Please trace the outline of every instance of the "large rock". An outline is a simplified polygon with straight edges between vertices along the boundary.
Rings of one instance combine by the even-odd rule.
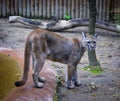
[[[53,101],[53,97],[56,92],[56,88],[55,73],[53,69],[49,67],[51,67],[51,65],[46,62],[40,74],[41,75],[45,77],[46,77],[47,81],[45,83],[44,88],[40,89],[39,88],[35,88],[34,85],[31,74],[32,73],[30,68],[29,76],[27,82],[24,86],[16,88],[16,87],[2,100],[5,101]],[[1,53],[13,58],[17,61],[20,66],[21,70],[23,70],[23,60],[24,62],[23,52],[19,52],[14,50],[2,48],[0,48],[0,53]],[[31,68],[31,65],[30,66]],[[13,83],[14,85],[14,82]]]

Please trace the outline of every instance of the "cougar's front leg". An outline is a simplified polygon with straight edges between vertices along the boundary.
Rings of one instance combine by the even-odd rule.
[[[75,86],[80,86],[81,85],[78,79],[77,74],[77,67],[75,67],[73,73],[72,77],[72,81],[73,81]]]
[[[72,79],[73,72],[74,68],[74,66],[70,64],[68,64],[67,77],[67,88],[69,89],[73,89],[75,87],[73,82]]]

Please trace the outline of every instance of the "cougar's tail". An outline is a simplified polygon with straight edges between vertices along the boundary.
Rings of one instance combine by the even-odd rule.
[[[26,41],[25,46],[24,59],[24,68],[22,80],[20,81],[15,82],[15,86],[18,87],[24,85],[26,83],[28,76],[29,69],[30,59],[31,43],[29,39],[29,36]]]

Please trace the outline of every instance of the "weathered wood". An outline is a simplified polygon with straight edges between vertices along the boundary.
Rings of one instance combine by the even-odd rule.
[[[19,15],[22,16],[23,14],[23,8],[22,10],[23,7],[22,2],[23,1],[19,0]]]
[[[46,17],[47,11],[46,13],[47,9],[46,10],[47,7],[46,0],[43,0],[43,15],[46,19],[47,15]]]
[[[27,0],[27,17],[30,17],[30,1],[32,0]]]
[[[65,14],[68,12],[68,14],[73,18],[71,19],[82,18],[89,18],[89,11],[87,7],[88,7],[89,2],[88,1],[90,0],[0,0],[0,16],[17,15],[26,17],[39,17],[48,18],[54,15],[58,17],[59,19],[63,19]],[[97,10],[98,11],[97,18],[101,20],[108,21],[110,20],[110,12],[112,12],[112,19],[114,19],[114,15],[117,18],[119,18],[119,14],[114,11],[115,8],[118,9],[120,8],[120,0],[96,0]]]
[[[55,14],[55,1],[53,0],[51,0],[51,16],[54,16]]]
[[[110,12],[110,8],[109,10],[110,6],[110,0],[105,1],[107,2],[107,13],[106,11],[107,15],[107,19],[104,19],[108,21],[110,20],[110,13],[109,15]]]
[[[39,0],[39,10],[38,14],[39,12],[39,17],[43,16],[42,15],[42,11],[43,7],[42,3],[43,5],[42,0]]]
[[[59,18],[58,15],[58,0],[55,0],[55,15],[58,19]]]
[[[47,2],[46,6],[47,4],[46,8],[47,6],[46,10],[47,9],[46,13],[47,11],[46,17],[49,18],[51,17],[51,12],[50,14],[51,10],[50,11],[51,7],[50,3],[51,1],[50,0],[48,1]]]
[[[72,8],[71,12],[72,10],[71,17],[73,19],[74,19],[75,11],[74,4],[74,0],[72,0]]]
[[[88,26],[89,22],[89,20],[87,19],[82,19],[68,20],[69,21],[64,20],[60,20],[57,22],[51,22],[45,23],[47,22],[42,22],[34,20],[28,19],[18,16],[10,16],[9,18],[9,22],[18,22],[24,24],[28,26],[30,26],[34,28],[42,28],[48,30],[55,31],[59,31],[73,28],[81,26]],[[96,23],[96,27],[99,28],[111,31],[120,33],[120,26],[118,26],[118,25],[103,21],[99,20],[97,20]]]
[[[18,10],[19,12],[18,7],[18,2],[19,4],[18,0],[13,1],[15,2],[15,8],[14,6],[15,10],[15,15],[18,15],[19,14]],[[7,3],[9,3],[8,1]],[[9,8],[8,7],[8,9],[9,9]],[[10,12],[9,11],[9,13],[10,13]]]
[[[34,16],[35,14],[35,1],[33,0],[31,0],[31,17],[36,17]]]
[[[14,15],[15,13],[14,2],[14,0],[11,0],[11,15]]]
[[[39,16],[38,11],[39,10],[38,3],[39,3],[38,0],[35,0],[35,17],[38,17]]]
[[[25,16],[26,18],[27,14],[27,9],[26,11],[27,7],[27,1],[25,0],[23,0],[23,16]]]
[[[0,0],[0,19],[2,16],[2,1]]]
[[[80,8],[79,7],[80,14],[80,18],[82,18],[82,0],[80,0],[80,6],[79,4]]]
[[[4,0],[2,4],[3,4],[2,12],[4,12],[2,14],[4,18],[6,15],[6,10],[7,12],[6,7],[6,0]]]

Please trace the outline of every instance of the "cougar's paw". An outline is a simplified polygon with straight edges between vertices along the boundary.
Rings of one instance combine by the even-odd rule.
[[[17,87],[22,86],[26,83],[22,81],[18,81],[16,82],[15,83],[16,88]]]
[[[40,82],[39,81],[36,85],[35,83],[35,87],[38,88],[43,88],[44,86],[44,84]]]
[[[46,78],[44,77],[39,77],[38,80],[40,82],[45,82],[46,80]]]
[[[75,86],[81,86],[81,83],[79,81],[75,81]]]
[[[75,87],[72,81],[71,82],[67,82],[67,88],[70,89],[74,89]]]

